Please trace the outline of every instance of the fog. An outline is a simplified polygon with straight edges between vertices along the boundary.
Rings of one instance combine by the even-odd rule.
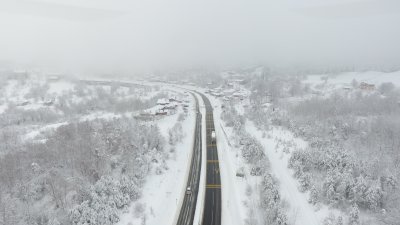
[[[115,72],[135,73],[140,71],[203,66],[232,66],[261,64],[275,66],[333,67],[338,66],[394,67],[400,65],[400,28],[400,2],[396,0],[268,0],[242,1],[238,0],[202,1],[174,0],[46,0],[0,0],[0,61],[9,61],[28,65],[68,71]]]

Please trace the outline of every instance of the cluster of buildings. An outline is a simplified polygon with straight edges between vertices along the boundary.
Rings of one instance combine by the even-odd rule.
[[[55,98],[47,99],[42,98],[42,99],[43,100],[38,103],[35,105],[51,106],[55,103]],[[15,105],[18,106],[22,107],[25,106],[32,104],[31,101],[27,100],[24,100],[19,102]]]
[[[238,90],[231,88],[227,89],[223,89],[220,87],[217,88],[211,89],[205,91],[205,93],[207,93],[213,96],[222,98],[224,101],[237,100],[243,100],[249,96],[249,92],[243,89],[238,89]]]
[[[63,75],[58,73],[46,73],[35,71],[21,70],[18,69],[14,70],[0,70],[0,75],[7,78],[9,80],[26,80],[31,76],[35,75],[45,76],[48,82],[54,82],[58,81],[62,79]]]
[[[370,84],[365,82],[361,82],[358,86],[359,89],[361,90],[368,91],[372,91],[376,90],[376,86],[374,84]],[[343,87],[343,89],[348,91],[353,89],[355,87],[353,87],[349,85],[350,86],[347,86]]]
[[[162,98],[157,100],[157,105],[155,108],[154,115],[171,115],[176,113],[177,108],[179,104],[182,104],[182,101],[178,100],[175,98]]]
[[[375,85],[373,84],[369,84],[365,82],[361,82],[359,86],[360,89],[362,90],[366,90],[371,91],[375,90]]]
[[[245,83],[244,77],[242,75],[234,74],[228,72],[225,74],[223,74],[224,79],[226,80],[224,85],[219,87],[214,88],[210,88],[205,92],[213,96],[217,97],[221,97],[224,101],[237,100],[243,100],[249,96],[250,95],[249,91],[243,88],[243,84]]]
[[[156,106],[146,110],[136,117],[143,120],[150,120],[158,116],[171,115],[172,115],[176,113],[179,106],[180,105],[182,106],[184,111],[187,112],[188,105],[189,107],[188,101],[183,101],[179,100],[176,98],[161,98],[157,100]]]

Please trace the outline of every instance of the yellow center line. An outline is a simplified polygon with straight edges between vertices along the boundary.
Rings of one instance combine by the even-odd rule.
[[[207,163],[218,163],[220,161],[218,160],[207,160]]]
[[[221,185],[219,184],[208,184],[207,183],[206,188],[210,188],[219,189],[221,188]]]

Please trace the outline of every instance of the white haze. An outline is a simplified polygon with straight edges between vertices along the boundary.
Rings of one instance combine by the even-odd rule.
[[[185,68],[193,66],[224,66],[258,64],[285,66],[365,66],[400,66],[400,2],[396,0],[244,0],[193,1],[187,0],[16,0],[0,0],[0,59],[63,70],[103,72],[131,72],[171,68]]]

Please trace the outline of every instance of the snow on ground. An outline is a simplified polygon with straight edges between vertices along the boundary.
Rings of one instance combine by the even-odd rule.
[[[21,85],[18,81],[14,80],[9,80],[11,81],[8,81],[6,86],[5,88],[4,97],[8,100],[6,101],[11,101],[18,102],[24,100],[25,98],[24,96],[27,94],[32,87],[32,84],[30,83],[23,85]]]
[[[279,149],[274,148],[278,145],[278,140],[294,141],[299,148],[303,148],[307,145],[303,140],[296,138],[288,131],[277,128],[273,128],[272,131],[268,132],[265,138],[263,138],[263,132],[257,129],[253,122],[246,122],[246,130],[256,138],[263,146],[266,154],[270,162],[271,168],[271,172],[277,179],[279,183],[280,193],[283,199],[288,202],[289,208],[287,212],[290,223],[296,225],[315,225],[322,224],[323,220],[331,213],[336,213],[324,206],[319,206],[320,208],[315,207],[308,203],[308,193],[303,193],[298,190],[299,183],[293,176],[293,171],[288,168],[288,162],[290,155],[283,152]],[[269,136],[270,134],[270,138],[266,138]]]
[[[63,122],[59,122],[51,124],[43,125],[44,126],[35,125],[30,127],[28,132],[23,136],[22,140],[25,141],[31,141],[36,139],[42,135],[40,134],[44,134],[55,130],[61,126],[66,125],[70,122],[65,121]],[[80,122],[93,120],[98,119],[103,119],[110,120],[114,118],[120,118],[121,116],[122,115],[112,113],[102,112],[95,112],[90,114],[79,117],[78,119]]]
[[[18,106],[18,107],[23,109],[24,110],[37,110],[41,108],[42,108],[46,107],[41,103],[32,103],[28,104],[24,106]]]
[[[4,96],[4,97],[9,98],[14,94],[14,90],[15,91],[18,84],[18,82],[16,81],[8,81],[5,87]]]
[[[119,114],[117,114],[109,112],[96,111],[96,112],[91,113],[80,117],[79,121],[83,122],[84,121],[89,120],[87,121],[98,119],[103,119],[110,120],[114,118],[119,118],[122,116]]]
[[[68,124],[67,122],[59,122],[61,123],[57,123],[46,125],[41,127],[35,126],[33,130],[25,134],[23,141],[33,140],[34,139],[41,134],[48,132],[54,131],[55,130],[61,126]]]
[[[3,96],[7,102],[13,102],[19,104],[25,101],[29,100],[32,108],[35,109],[39,108],[42,106],[41,102],[34,102],[34,99],[25,98],[26,96],[33,88],[37,88],[39,84],[40,85],[49,84],[49,89],[46,93],[55,98],[56,96],[60,95],[64,92],[73,89],[75,86],[75,84],[69,81],[64,81],[62,80],[54,82],[47,82],[44,78],[39,78],[35,79],[34,77],[30,77],[25,81],[9,80],[5,83]],[[43,97],[45,96],[40,96]]]
[[[8,106],[5,102],[4,104],[1,104],[0,107],[0,114],[2,114],[6,109],[7,111]]]
[[[49,84],[49,88],[48,93],[54,93],[59,95],[66,91],[72,90],[75,86],[73,83],[66,81],[58,81],[54,82],[50,82]]]
[[[333,76],[333,75],[328,76],[327,84],[330,84],[340,86],[346,85],[347,86],[351,85],[353,78],[359,82],[366,82],[372,84],[379,85],[386,82],[391,82],[400,88],[400,71],[388,73],[372,71],[367,72],[351,72],[341,73],[337,75]],[[328,75],[309,75],[305,81],[306,83],[315,84],[319,84],[325,82],[321,78]]]
[[[146,225],[150,225],[173,224],[176,217],[180,210],[180,202],[184,192],[186,185],[187,168],[189,167],[191,152],[193,148],[193,137],[195,125],[195,113],[192,99],[191,110],[189,110],[188,115],[182,126],[185,136],[182,142],[177,144],[175,147],[176,154],[166,162],[169,169],[161,175],[151,174],[147,177],[141,198],[137,201],[132,203],[127,213],[122,214],[119,225],[142,224],[143,217],[142,216],[143,213],[135,214],[135,210],[141,203],[144,207],[144,215],[146,215]],[[168,140],[168,131],[176,123],[179,113],[174,115],[165,117],[156,122],[158,125],[163,136]],[[167,152],[169,149],[168,145]]]

